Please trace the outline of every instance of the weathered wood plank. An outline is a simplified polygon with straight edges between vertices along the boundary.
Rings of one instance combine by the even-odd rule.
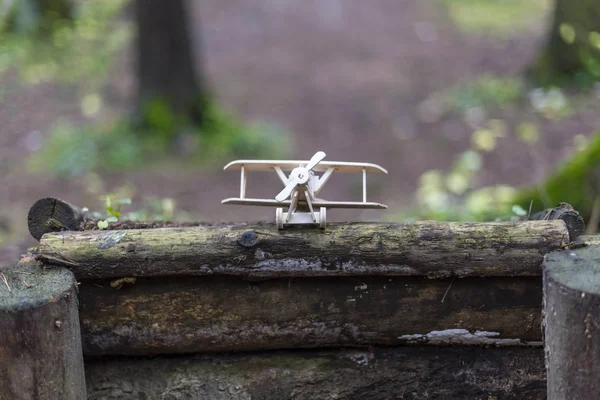
[[[436,277],[459,276],[540,276],[543,255],[559,248],[570,241],[565,223],[560,220],[486,223],[443,223],[435,222],[358,224],[332,224],[325,230],[291,227],[279,232],[273,224],[210,226],[140,230],[65,232],[47,234],[42,237],[37,255],[40,260],[70,267],[78,279],[178,275],[228,275],[263,278],[312,276],[376,275],[405,275]]]
[[[0,271],[0,399],[13,400],[80,400],[86,398],[86,391],[75,281],[72,273],[63,267],[44,271],[34,263],[21,263]]]
[[[548,371],[548,399],[585,398],[600,398],[600,246],[592,245],[582,248],[552,253],[547,256],[544,265],[544,302],[546,350]]]
[[[428,338],[415,336],[440,330],[459,329],[489,331],[480,338],[480,343],[509,343],[541,340],[541,279],[533,277],[509,278],[472,278],[437,280],[411,277],[317,278],[282,279],[251,282],[223,277],[183,277],[177,278],[138,278],[134,284],[125,284],[118,290],[112,288],[109,281],[84,281],[80,286],[80,311],[85,355],[146,355],[168,353],[255,350],[341,346],[390,345],[418,342]]]
[[[353,399],[357,400],[422,399],[546,399],[544,356],[541,348],[486,349],[482,348],[443,348],[425,346],[421,347],[377,348],[367,351],[348,350],[296,352],[277,352],[237,355],[176,357],[132,360],[124,359],[98,361],[92,360],[86,363],[89,400],[190,399],[237,400],[245,399],[276,400],[288,399],[309,400]]]

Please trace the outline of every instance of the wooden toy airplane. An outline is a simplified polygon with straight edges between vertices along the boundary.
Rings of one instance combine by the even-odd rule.
[[[384,209],[388,209],[386,205],[374,202],[367,202],[366,173],[371,172],[388,174],[385,169],[377,165],[369,163],[323,161],[326,155],[323,151],[319,151],[308,161],[280,160],[236,160],[226,165],[223,170],[241,170],[239,198],[229,198],[222,200],[222,204],[227,204],[277,207],[276,212],[276,222],[278,229],[282,229],[287,224],[315,224],[325,229],[326,223],[326,208]],[[362,171],[363,191],[363,202],[333,201],[322,200],[316,197],[335,171],[353,173]],[[284,186],[283,190],[272,199],[250,198],[245,197],[247,177],[247,171],[275,171]],[[314,172],[323,172],[322,176],[317,176]],[[292,171],[287,177],[284,171]],[[283,212],[283,207],[288,207],[287,212]]]

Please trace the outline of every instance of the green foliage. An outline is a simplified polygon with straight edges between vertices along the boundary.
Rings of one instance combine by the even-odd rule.
[[[462,30],[468,33],[472,33],[492,35],[502,35],[511,34],[529,28],[536,19],[543,18],[546,11],[552,7],[553,2],[550,0],[532,0],[528,1],[512,0],[491,1],[489,0],[441,0],[444,5],[448,8],[449,15],[456,25]]]
[[[132,205],[132,198],[122,198],[116,193],[111,193],[103,197],[104,205],[104,211],[93,213],[96,218],[104,218],[97,222],[98,229],[107,229],[110,223],[118,222],[120,220],[143,222],[156,221],[167,222],[173,220],[175,216],[175,201],[170,198],[162,198],[148,197],[143,199],[142,204],[140,208],[123,214],[120,208],[124,205]]]
[[[591,213],[594,196],[600,195],[600,131],[592,136],[587,144],[578,150],[554,173],[538,186],[530,188],[525,188],[515,196],[514,202],[524,207],[528,207],[533,200],[533,211],[539,211],[549,207],[554,207],[560,202],[568,202],[587,219]]]
[[[26,83],[34,84],[56,80],[72,83],[83,81],[89,90],[93,90],[105,80],[114,53],[125,45],[132,35],[132,27],[130,23],[116,18],[128,0],[83,0],[72,3],[74,8],[72,19],[56,19],[48,33],[41,35],[27,28],[5,31],[0,36],[0,73],[12,67],[17,68]],[[35,23],[35,11],[27,11],[33,0],[18,0],[20,19],[30,19],[25,25]],[[9,14],[0,15],[0,28],[6,30],[6,25]]]
[[[157,98],[146,102],[144,105],[142,113],[142,117],[145,130],[144,135],[163,136],[170,140],[176,128],[176,117],[166,101]]]
[[[108,218],[105,219],[98,222],[98,227],[101,229],[106,229],[109,225],[110,222],[117,222],[121,216],[121,209],[122,205],[131,205],[131,198],[119,199],[116,194],[112,193],[113,194],[106,195],[104,199],[106,212],[108,213]]]
[[[576,150],[556,171],[540,184],[519,188],[503,185],[475,188],[475,178],[482,165],[484,154],[483,149],[475,150],[477,141],[473,141],[474,147],[462,153],[448,173],[436,170],[428,171],[422,175],[416,195],[416,203],[415,207],[393,216],[395,220],[485,221],[494,220],[514,220],[525,215],[556,206],[562,202],[570,203],[586,220],[590,217],[594,200],[600,193],[600,131],[586,139],[582,134],[575,137]],[[521,123],[516,130],[516,137],[527,145],[532,145],[540,139],[540,132],[530,123]],[[489,129],[487,134],[493,135],[494,129]]]
[[[284,155],[290,148],[290,134],[277,126],[260,123],[243,123],[235,116],[211,103],[207,108],[200,138],[200,156],[204,159],[220,160],[229,157],[278,158]]]
[[[70,123],[60,122],[49,133],[40,151],[31,155],[28,161],[30,171],[36,173],[49,172],[55,176],[63,178],[84,175],[92,171],[113,171],[131,168],[141,165],[142,155],[138,140],[131,132],[127,124],[123,123],[76,126]]]
[[[555,87],[551,87],[547,90],[543,88],[537,88],[530,92],[530,102],[536,112],[548,119],[555,119],[553,120],[564,118],[570,116],[574,111],[569,102],[566,96],[560,88]]]
[[[450,89],[445,96],[450,107],[456,110],[463,112],[476,107],[488,108],[495,107],[503,107],[512,104],[522,98],[523,86],[520,80],[512,77],[499,77],[492,74],[483,74],[468,82]]]
[[[477,187],[477,175],[483,166],[485,155],[495,150],[498,142],[509,135],[508,129],[502,120],[490,120],[485,127],[474,130],[471,139],[471,147],[459,155],[449,171],[431,170],[424,173],[421,177],[415,198],[415,206],[391,218],[397,220],[479,221],[502,220],[515,220],[529,212],[529,201],[523,202],[519,200],[520,190],[508,185],[496,185],[485,187]],[[512,134],[526,145],[534,145],[540,138],[541,134],[534,125],[525,122],[518,125]]]
[[[180,134],[184,133],[192,139],[191,144],[184,149],[191,157],[191,161],[196,161],[204,165],[235,157],[268,158],[279,158],[289,150],[289,133],[263,124],[245,124],[233,115],[213,105],[206,108],[205,121],[202,127],[178,125],[168,109],[156,104],[153,109],[151,124],[141,131],[125,120],[114,123],[97,123],[77,126],[71,123],[60,122],[49,132],[40,151],[31,155],[28,161],[29,170],[34,173],[48,172],[62,178],[85,175],[91,172],[118,171],[140,167],[150,160],[154,162],[173,156],[172,149],[177,138],[170,130],[163,132],[162,128],[180,127],[175,132]]]
[[[446,174],[438,170],[431,170],[424,173],[421,177],[416,195],[417,206],[406,213],[394,216],[395,219],[410,219],[448,221],[479,221],[514,218],[519,215],[519,208],[511,208],[516,190],[510,186],[502,185],[473,189],[473,181],[483,162],[483,155],[479,152],[470,149],[462,153],[450,171]]]
[[[205,163],[216,161],[221,161],[226,158],[245,156],[260,158],[267,157],[271,158],[281,156],[288,151],[290,144],[290,136],[288,132],[265,124],[244,122],[232,113],[225,110],[211,101],[199,100],[200,126],[187,115],[175,115],[167,103],[159,99],[155,99],[146,103],[143,112],[141,127],[137,129],[137,134],[146,143],[145,150],[151,152],[159,152],[176,144],[178,138],[183,137],[189,139],[186,148],[186,153],[192,153],[195,159]]]
[[[137,210],[127,213],[127,219],[133,221],[158,221],[167,222],[175,219],[176,215],[175,213],[176,209],[174,199],[170,198],[164,198],[149,197],[144,198],[142,207]],[[179,214],[177,219],[182,219]]]

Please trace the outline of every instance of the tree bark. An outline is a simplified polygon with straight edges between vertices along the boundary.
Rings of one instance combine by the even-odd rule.
[[[546,209],[528,216],[522,217],[521,220],[560,220],[564,221],[569,232],[570,241],[573,241],[583,234],[585,230],[585,222],[578,212],[569,204],[562,202],[557,207]]]
[[[59,199],[53,198],[41,198],[30,209],[28,215],[28,226],[30,234],[39,241],[45,233],[64,231],[76,231],[81,229],[81,225],[86,214],[79,208]]]
[[[254,282],[218,277],[183,277],[179,278],[140,278],[135,281],[88,281],[81,283],[80,293],[83,346],[85,355],[147,355],[194,352],[237,351],[251,351],[273,349],[409,344],[426,342],[455,344],[468,343],[487,345],[520,345],[541,340],[541,282],[539,278],[475,278],[434,280],[419,278],[395,278],[381,277],[282,279]],[[474,331],[483,331],[474,338]]]
[[[349,400],[430,399],[469,399],[473,400],[508,399],[545,399],[545,376],[543,351],[538,348],[491,349],[477,348],[437,348],[433,346],[418,347],[375,348],[370,351],[345,350],[297,352],[277,352],[245,354],[176,357],[134,360],[122,359],[89,362],[86,369],[89,400],[190,399],[237,400],[245,399],[270,400],[294,399],[301,400],[322,400],[345,399]]]
[[[593,39],[594,32],[600,35],[600,3],[596,0],[579,0],[574,2],[569,0],[556,0],[552,22],[547,42],[539,58],[530,69],[529,74],[538,83],[545,84],[571,82],[579,77],[577,75],[590,75],[600,78],[600,50],[597,46],[597,39]],[[569,38],[573,39],[570,43]]]
[[[138,108],[145,123],[150,122],[153,128],[167,131],[174,128],[173,124],[182,119],[198,124],[203,123],[204,101],[206,95],[204,81],[195,70],[194,47],[189,28],[189,23],[185,0],[134,0],[136,21],[138,29],[137,42]]]
[[[600,253],[600,245],[591,245],[582,248],[549,254],[544,264],[544,301],[546,353],[548,376],[548,396],[550,400],[557,399],[600,398],[600,313]]]
[[[36,257],[41,260],[72,268],[77,279],[180,275],[225,275],[254,278],[364,275],[396,275],[437,277],[460,276],[540,276],[543,255],[560,248],[571,241],[564,221],[558,220],[484,223],[445,223],[435,222],[330,224],[326,230],[293,228],[280,231],[272,224],[241,224],[143,230],[64,232],[45,234],[41,241]]]
[[[69,270],[62,268],[43,270],[33,263],[23,263],[0,271],[0,399],[21,400],[54,400],[58,399],[71,400],[86,399],[86,390],[81,342],[76,285],[73,275]]]

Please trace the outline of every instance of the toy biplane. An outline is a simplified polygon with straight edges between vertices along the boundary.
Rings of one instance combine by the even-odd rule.
[[[283,229],[284,225],[291,224],[316,224],[322,228],[326,227],[326,214],[327,208],[382,209],[387,209],[387,205],[367,201],[367,189],[366,176],[367,172],[388,174],[385,169],[377,165],[369,163],[323,161],[326,155],[323,151],[319,151],[308,161],[280,160],[237,160],[225,165],[224,170],[241,170],[240,183],[240,194],[238,198],[229,198],[222,200],[222,204],[261,206],[276,207],[276,222],[278,229]],[[316,197],[334,172],[362,173],[363,191],[362,202],[336,201],[328,201]],[[246,190],[247,176],[248,171],[274,171],[285,187],[272,199],[255,198],[246,198],[245,194]],[[323,172],[319,177],[316,172]],[[289,175],[285,175],[287,171],[291,171]]]

